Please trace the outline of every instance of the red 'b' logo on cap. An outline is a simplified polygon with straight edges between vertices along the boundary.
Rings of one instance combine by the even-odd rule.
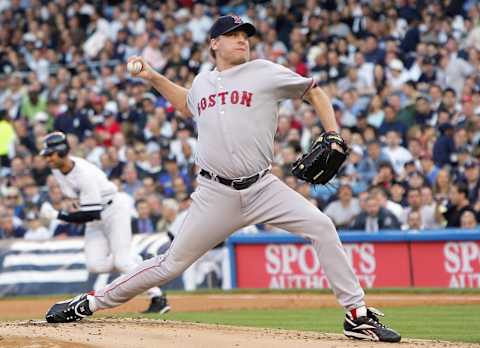
[[[238,16],[234,15],[230,16],[233,18],[235,24],[241,24],[243,23],[242,19]]]

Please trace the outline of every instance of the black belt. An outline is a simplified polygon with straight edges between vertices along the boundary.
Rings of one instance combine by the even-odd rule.
[[[227,179],[211,173],[203,169],[201,169],[199,174],[204,177],[211,180],[217,181],[222,184],[233,188],[237,190],[241,190],[246,189],[252,185],[269,172],[271,168],[268,168],[252,176],[244,178],[234,179]]]

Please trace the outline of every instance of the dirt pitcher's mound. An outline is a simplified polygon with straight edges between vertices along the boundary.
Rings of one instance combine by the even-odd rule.
[[[269,347],[276,348],[309,347],[321,348],[326,347],[346,348],[359,347],[389,348],[400,347],[404,348],[411,347],[433,348],[474,347],[479,345],[419,340],[406,340],[399,344],[387,344],[353,341],[336,334],[325,334],[306,332],[266,329],[261,329],[201,324],[195,324],[158,320],[132,319],[98,319],[69,324],[49,324],[38,321],[31,321],[0,323],[0,347],[71,348],[86,348],[93,347],[116,348],[167,347],[222,348],[226,347],[265,348]]]
[[[273,293],[257,294],[242,294],[220,293],[218,294],[169,294],[168,299],[174,312],[223,310],[258,309],[294,309],[334,307],[339,308],[335,297],[331,294],[299,294],[291,293],[277,294]],[[388,307],[397,307],[427,305],[462,304],[480,304],[480,296],[476,295],[415,294],[375,294],[366,296],[366,300],[369,305],[377,308]],[[55,302],[68,299],[64,297],[38,298],[0,298],[0,314],[1,320],[37,319],[44,318],[46,312]],[[139,296],[120,306],[109,310],[102,311],[102,315],[111,315],[119,313],[137,313],[146,309],[150,300],[145,297]]]

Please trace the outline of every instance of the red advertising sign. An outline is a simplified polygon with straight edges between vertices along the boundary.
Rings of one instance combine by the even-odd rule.
[[[329,283],[311,244],[236,244],[237,284],[238,288],[329,288]],[[411,282],[408,249],[407,243],[353,243],[344,245],[348,259],[364,288],[381,287],[408,287]]]
[[[413,268],[413,285],[417,287],[469,288],[480,288],[480,242],[476,241],[465,241],[463,242],[440,242],[418,243],[412,243],[411,248]]]

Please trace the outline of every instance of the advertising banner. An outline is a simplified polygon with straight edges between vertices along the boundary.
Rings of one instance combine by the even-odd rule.
[[[242,288],[269,288],[276,289],[299,288],[305,289],[312,288],[329,288],[329,283],[311,244],[293,243],[291,244],[242,244],[236,245],[237,287]],[[366,288],[381,287],[410,287],[411,277],[409,263],[408,247],[407,243],[346,243],[344,247],[348,260],[358,277],[362,287]]]
[[[420,287],[462,288],[480,288],[480,242],[476,241],[450,241],[446,242],[412,243],[411,247],[413,276],[413,286]]]

